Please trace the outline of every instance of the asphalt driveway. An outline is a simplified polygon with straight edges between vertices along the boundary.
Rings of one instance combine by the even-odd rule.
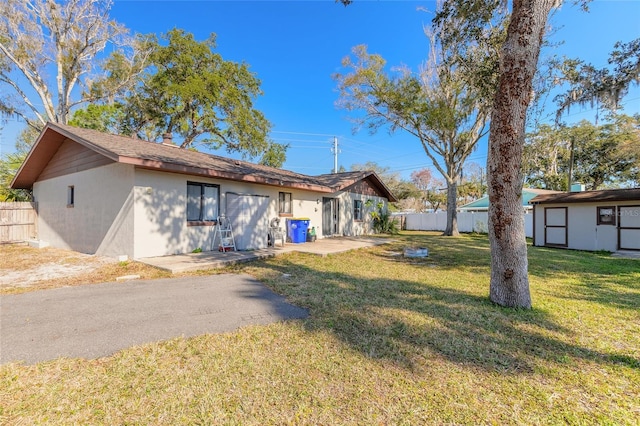
[[[15,295],[5,295],[0,298],[0,363],[20,361],[30,364],[65,357],[98,358],[132,346],[184,336],[189,337],[207,333],[216,333],[232,331],[249,324],[266,324],[286,319],[303,318],[308,315],[307,310],[288,304],[285,300],[248,275],[223,274],[200,277],[190,277],[120,283],[110,283],[45,290]]]

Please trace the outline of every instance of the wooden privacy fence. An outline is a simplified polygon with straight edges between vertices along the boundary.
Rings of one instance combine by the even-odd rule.
[[[36,237],[37,233],[37,204],[33,202],[0,202],[0,243],[8,243],[25,241]]]

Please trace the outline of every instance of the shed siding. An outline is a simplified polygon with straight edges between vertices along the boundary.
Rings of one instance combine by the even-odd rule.
[[[617,230],[615,226],[611,225],[597,225],[597,205],[590,205],[575,205],[569,206],[569,248],[574,248],[593,251],[602,250],[613,252],[617,250]]]
[[[544,214],[545,208],[564,207],[568,207],[568,240],[567,248],[572,249],[592,251],[597,251],[601,250],[613,252],[618,251],[618,227],[613,225],[598,225],[597,216],[597,207],[615,207],[637,205],[638,201],[626,201],[624,202],[612,202],[561,204],[539,204],[534,206],[536,216],[535,231],[535,246],[541,246],[545,245],[545,231]]]

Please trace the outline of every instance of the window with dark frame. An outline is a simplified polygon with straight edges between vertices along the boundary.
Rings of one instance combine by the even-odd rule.
[[[68,186],[67,197],[67,207],[74,207],[75,199],[75,189],[73,185],[69,185],[71,186]]]
[[[598,214],[597,219],[597,225],[611,225],[616,226],[616,209],[614,205],[609,207],[598,207],[597,210]]]
[[[278,211],[280,215],[292,215],[292,194],[287,192],[279,192],[278,207]]]
[[[362,201],[360,200],[354,200],[354,211],[353,209],[354,220],[358,221],[362,221],[363,220]]]
[[[219,213],[219,186],[217,185],[193,182],[187,182],[187,222],[209,222],[217,220]]]

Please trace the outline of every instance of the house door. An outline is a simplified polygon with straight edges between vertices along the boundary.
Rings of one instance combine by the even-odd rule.
[[[624,250],[640,250],[640,206],[618,206],[618,248]]]
[[[247,250],[265,248],[267,247],[268,224],[268,216],[269,196],[263,196],[239,194],[228,192],[226,194],[226,216],[230,220],[237,250]]]
[[[544,244],[545,246],[566,247],[568,246],[568,211],[567,207],[555,207],[551,208],[545,208],[544,213],[545,240]]]
[[[339,204],[338,199],[334,198],[323,198],[323,211],[322,230],[323,236],[328,236],[335,235],[339,234]]]

